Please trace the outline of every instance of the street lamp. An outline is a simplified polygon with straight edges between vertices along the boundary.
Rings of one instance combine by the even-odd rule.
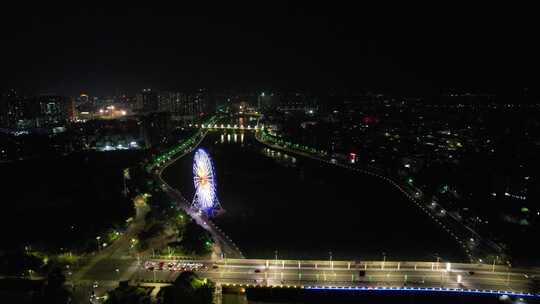
[[[506,283],[507,287],[509,285],[510,273],[510,269],[511,265],[510,262],[507,261],[507,278]]]
[[[384,267],[386,260],[386,253],[384,252],[382,253],[383,257],[383,261],[381,267],[381,269],[384,269]]]
[[[495,270],[495,267],[497,260],[498,262],[499,256],[495,256],[497,257],[494,259],[493,258],[492,272],[496,271]]]
[[[333,270],[332,252],[330,250],[329,255],[330,265]]]
[[[100,249],[100,241],[101,237],[99,236],[96,237],[97,243],[98,252]]]

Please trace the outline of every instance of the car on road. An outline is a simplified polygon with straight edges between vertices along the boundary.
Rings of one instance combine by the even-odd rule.
[[[214,269],[217,269],[218,267],[218,265],[212,265],[213,270]]]
[[[260,273],[261,272],[260,269],[255,269],[254,272],[256,273]]]
[[[469,271],[468,274],[472,276],[473,275],[476,273],[473,271]]]

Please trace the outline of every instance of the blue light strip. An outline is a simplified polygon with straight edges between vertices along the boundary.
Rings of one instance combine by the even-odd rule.
[[[536,294],[517,292],[508,291],[490,290],[466,289],[442,288],[420,287],[333,287],[311,286],[306,286],[303,288],[310,290],[328,290],[351,291],[383,291],[396,292],[400,291],[409,292],[433,292],[452,293],[475,294],[501,295],[516,296],[521,297],[536,298],[540,298],[540,294]]]

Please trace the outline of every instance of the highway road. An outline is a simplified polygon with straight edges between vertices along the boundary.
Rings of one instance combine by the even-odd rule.
[[[67,286],[71,288],[74,296],[73,303],[86,303],[92,291],[102,294],[111,289],[117,286],[117,282],[130,279],[138,269],[137,260],[132,258],[132,244],[131,240],[136,237],[144,226],[146,213],[149,212],[149,207],[144,203],[135,201],[136,214],[134,219],[128,227],[127,231],[121,235],[118,239],[109,246],[100,249],[95,256],[91,258],[89,262],[79,269],[73,269],[73,274],[67,276]],[[94,282],[99,282],[97,288],[94,288]]]
[[[200,260],[156,259],[140,260],[125,257],[118,259],[108,259],[93,266],[92,271],[86,273],[84,280],[78,282],[74,291],[78,299],[87,299],[93,289],[98,296],[103,296],[107,291],[116,287],[120,280],[129,280],[133,284],[163,285],[163,283],[172,283],[182,270],[171,270],[168,265],[195,264],[203,265],[194,271],[201,277],[209,279],[222,286],[253,287],[289,287],[309,289],[333,288],[380,289],[416,289],[439,291],[454,291],[502,294],[540,298],[538,282],[540,275],[540,268],[521,269],[498,265],[433,262],[359,261],[330,261],[239,259]],[[98,282],[98,288],[92,288],[93,282]],[[151,264],[155,265],[152,270],[146,268]],[[161,263],[163,270],[158,270]],[[114,270],[120,268],[120,273]]]
[[[311,261],[289,260],[224,259],[217,261],[181,261],[185,263],[202,263],[205,267],[196,272],[202,277],[210,279],[221,285],[264,286],[292,286],[304,288],[323,288],[327,287],[340,288],[358,287],[389,288],[417,287],[422,288],[444,288],[502,293],[504,294],[512,292],[525,294],[538,292],[534,282],[533,277],[540,278],[540,269],[515,269],[497,265],[473,264],[433,262],[347,261]],[[163,262],[163,270],[149,270],[142,268],[135,274],[134,281],[172,282],[180,272],[168,270],[168,264],[179,262],[172,260],[151,260],[157,264]]]

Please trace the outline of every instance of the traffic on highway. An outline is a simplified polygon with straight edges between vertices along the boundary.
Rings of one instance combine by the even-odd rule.
[[[180,261],[161,259],[143,262],[144,270],[140,275],[140,281],[172,282],[181,271],[192,271],[197,272],[199,276],[210,279],[220,284],[280,287],[286,286],[304,288],[312,287],[339,288],[363,287],[368,288],[401,288],[406,287],[441,288],[459,290],[477,290],[509,293],[532,294],[537,292],[537,281],[540,271],[531,269],[510,269],[495,265],[436,262],[359,261],[312,261],[288,260],[224,259],[216,261]]]

